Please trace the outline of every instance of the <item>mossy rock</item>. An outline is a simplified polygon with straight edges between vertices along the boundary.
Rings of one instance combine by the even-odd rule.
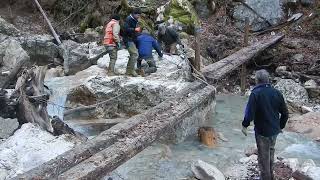
[[[175,21],[178,21],[187,27],[192,28],[198,27],[200,25],[198,16],[193,7],[191,3],[187,0],[171,0],[170,4],[167,7],[165,13],[165,19],[168,20],[171,15]]]

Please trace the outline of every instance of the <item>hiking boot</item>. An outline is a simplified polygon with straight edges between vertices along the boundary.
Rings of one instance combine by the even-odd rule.
[[[138,74],[143,77],[145,77],[145,71],[142,69],[136,69],[137,74]]]
[[[139,75],[133,70],[127,70],[126,73],[126,75],[134,77],[137,77]]]

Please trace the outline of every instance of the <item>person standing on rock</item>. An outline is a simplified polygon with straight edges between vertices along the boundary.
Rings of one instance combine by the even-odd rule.
[[[164,43],[164,52],[171,54],[177,54],[177,52],[176,45],[178,44],[182,46],[182,45],[179,34],[178,33],[175,29],[171,27],[167,27],[164,25],[160,25],[158,29],[158,40],[160,44]]]
[[[285,126],[288,119],[288,110],[285,101],[281,92],[272,87],[269,83],[269,73],[263,69],[256,72],[255,77],[257,86],[253,90],[250,96],[246,107],[244,119],[242,123],[242,133],[247,137],[247,128],[250,124],[251,121],[254,121],[254,125],[256,142],[258,150],[258,161],[260,172],[260,180],[271,180],[275,179],[273,173],[273,166],[275,146],[277,136],[282,130]]]
[[[149,34],[148,30],[144,29],[142,32],[137,38],[137,44],[139,55],[139,57],[137,63],[138,70],[140,73],[140,75],[144,76],[145,74],[149,74],[153,73],[157,71],[156,63],[154,59],[152,54],[152,50],[155,49],[160,57],[162,58],[163,56],[162,51],[161,53],[160,47],[157,41]],[[141,64],[144,59],[147,62],[148,66],[147,68],[143,69],[142,70]]]
[[[120,48],[121,50],[121,42],[119,32],[120,34],[120,24],[119,26],[120,16],[118,15],[113,15],[111,18],[111,20],[107,25],[105,29],[105,34],[103,42],[104,46],[105,46],[110,58],[109,66],[107,72],[109,76],[118,74],[115,71],[115,65],[117,58],[117,52]]]
[[[126,47],[127,48],[130,55],[129,60],[127,65],[126,74],[134,77],[138,76],[135,70],[135,65],[137,61],[138,57],[138,51],[136,47],[136,40],[138,33],[142,32],[141,31],[141,27],[138,26],[138,21],[141,15],[141,11],[140,8],[137,8],[133,10],[133,11],[126,19],[124,25],[123,36]]]

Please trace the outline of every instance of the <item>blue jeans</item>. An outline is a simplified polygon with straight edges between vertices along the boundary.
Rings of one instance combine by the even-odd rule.
[[[272,136],[270,137],[266,137],[256,134],[255,137],[258,150],[258,161],[260,172],[260,179],[263,180],[274,180],[273,168],[274,158],[275,146],[277,135]]]

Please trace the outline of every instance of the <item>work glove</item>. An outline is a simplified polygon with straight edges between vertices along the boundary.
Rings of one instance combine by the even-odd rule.
[[[246,137],[247,135],[247,128],[243,126],[241,132],[242,130],[242,132]]]
[[[117,49],[121,49],[122,48],[121,43],[117,43]]]
[[[136,27],[135,30],[135,32],[141,32],[141,27]]]

